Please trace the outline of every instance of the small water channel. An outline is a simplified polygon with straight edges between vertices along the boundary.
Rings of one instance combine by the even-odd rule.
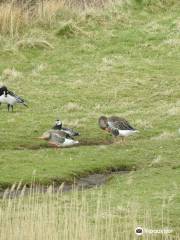
[[[96,173],[90,174],[86,176],[74,179],[74,183],[67,183],[65,182],[60,185],[51,186],[53,187],[53,192],[55,193],[60,191],[63,192],[68,192],[73,190],[74,189],[78,190],[87,189],[95,187],[99,187],[105,184],[114,176],[127,174],[131,171],[123,170],[116,170],[118,171],[114,171],[107,173]],[[0,198],[14,198],[19,196],[22,195],[22,190],[23,192],[23,196],[28,195],[32,193],[45,193],[49,191],[50,186],[48,186],[36,185],[32,184],[32,187],[24,187],[24,189],[21,187],[16,187],[7,189],[3,191],[0,191]]]

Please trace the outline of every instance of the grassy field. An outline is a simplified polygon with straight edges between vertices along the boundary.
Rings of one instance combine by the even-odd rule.
[[[5,106],[1,106],[0,112],[1,116],[0,121],[1,130],[0,141],[0,185],[2,189],[20,180],[29,184],[34,176],[38,182],[45,184],[54,182],[71,181],[76,177],[94,172],[104,172],[110,169],[137,169],[129,175],[114,178],[103,190],[108,195],[111,191],[114,206],[125,203],[129,199],[139,204],[140,208],[152,208],[152,214],[156,228],[161,227],[162,207],[166,203],[164,208],[169,218],[168,227],[173,228],[176,233],[180,233],[179,223],[180,211],[179,196],[180,172],[180,153],[179,149],[180,139],[179,130],[180,98],[179,76],[180,52],[180,40],[179,36],[180,24],[180,6],[179,1],[163,1],[143,3],[140,0],[129,5],[117,5],[101,10],[94,9],[78,12],[62,8],[58,12],[57,16],[50,18],[45,22],[40,19],[32,24],[29,28],[25,25],[16,29],[13,25],[10,31],[4,31],[0,36],[0,81],[28,101],[29,109],[16,105],[14,113],[8,113]],[[69,149],[48,149],[47,144],[35,139],[53,125],[56,118],[60,118],[66,126],[74,127],[81,133],[80,140],[80,146]],[[141,132],[135,136],[129,138],[126,145],[116,144],[109,144],[112,137],[98,129],[97,118],[102,115],[118,115],[126,118]]]

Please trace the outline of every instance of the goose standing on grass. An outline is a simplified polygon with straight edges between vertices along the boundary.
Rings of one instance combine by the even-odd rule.
[[[1,88],[0,86],[0,104],[3,103],[7,104],[8,112],[11,106],[12,111],[13,113],[13,108],[15,104],[22,104],[27,107],[28,107],[24,99],[18,96],[14,93],[12,91],[8,90],[6,86],[2,86]]]
[[[99,123],[100,128],[111,133],[115,138],[117,137],[121,137],[122,141],[126,140],[125,139],[125,137],[127,137],[139,131],[137,130],[133,127],[130,124],[126,119],[115,116],[112,116],[108,118],[104,116],[101,116],[98,121]]]
[[[0,98],[2,95],[6,95],[4,96],[7,97],[7,94],[8,90],[6,86],[1,86],[0,89]],[[1,101],[0,104],[1,106]]]
[[[79,133],[74,131],[73,129],[69,128],[67,128],[63,127],[62,123],[59,119],[57,120],[56,120],[55,124],[52,129],[56,130],[60,130],[66,133],[72,138],[81,135]]]
[[[48,141],[48,144],[53,147],[59,148],[60,147],[67,147],[75,145],[76,145],[80,142],[74,140],[66,133],[60,130],[54,130],[52,129],[44,133],[43,134],[39,139],[42,139]]]

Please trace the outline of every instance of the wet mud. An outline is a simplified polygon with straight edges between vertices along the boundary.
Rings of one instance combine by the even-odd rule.
[[[106,173],[94,173],[87,176],[74,179],[74,183],[68,183],[64,182],[58,185],[57,184],[53,184],[48,186],[44,186],[35,184],[33,184],[29,187],[30,186],[18,186],[18,185],[12,188],[12,187],[3,191],[0,191],[0,198],[6,198],[4,199],[19,197],[17,196],[22,196],[22,192],[24,197],[26,195],[28,196],[33,193],[34,194],[47,193],[50,191],[53,193],[60,193],[67,192],[75,190],[83,190],[101,186],[105,184],[113,177],[117,175],[122,175],[127,174],[131,171],[125,170],[115,171],[111,170],[113,171]]]

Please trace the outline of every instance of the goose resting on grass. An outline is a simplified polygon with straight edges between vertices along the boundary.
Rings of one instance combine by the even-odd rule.
[[[79,133],[74,131],[74,130],[70,128],[66,128],[62,126],[62,122],[60,120],[56,120],[56,122],[52,129],[56,130],[60,130],[66,133],[72,138],[81,135]]]
[[[8,111],[8,113],[11,106],[11,108],[13,113],[13,108],[15,104],[22,104],[26,107],[28,107],[24,99],[18,96],[14,93],[12,91],[8,90],[6,86],[2,86],[1,88],[0,86],[0,106],[2,102],[3,103],[7,104]]]
[[[112,116],[108,118],[104,116],[101,116],[98,121],[99,123],[100,128],[111,133],[114,137],[121,137],[122,141],[126,140],[125,139],[125,137],[127,137],[135,133],[140,132],[133,127],[132,127],[126,119],[115,116]]]
[[[67,133],[64,132],[59,130],[54,130],[52,129],[44,133],[43,134],[39,139],[42,139],[48,141],[48,144],[53,147],[59,148],[60,147],[67,147],[75,145],[77,145],[79,142],[72,139],[70,137]]]

